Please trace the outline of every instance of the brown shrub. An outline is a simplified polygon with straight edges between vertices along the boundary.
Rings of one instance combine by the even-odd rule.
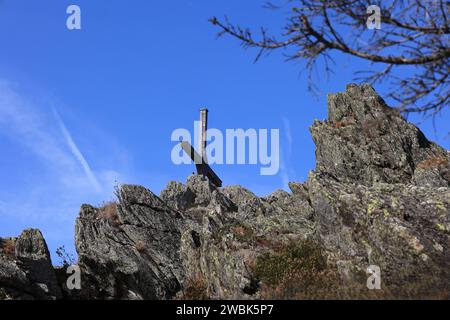
[[[421,277],[412,281],[408,280],[408,275],[399,275],[395,285],[392,280],[382,281],[381,290],[369,290],[366,285],[367,275],[363,273],[354,274],[354,280],[343,280],[339,274],[336,266],[327,264],[324,254],[320,246],[310,241],[296,243],[292,243],[285,247],[279,252],[267,253],[259,257],[254,265],[249,264],[257,278],[261,281],[260,292],[262,299],[288,300],[316,300],[331,299],[335,300],[374,299],[448,299],[450,295],[447,285],[440,283],[440,277]]]
[[[207,300],[208,298],[207,292],[207,288],[203,277],[199,275],[197,275],[190,278],[186,281],[181,299],[186,300]]]
[[[345,119],[338,121],[334,123],[333,124],[333,128],[337,129],[341,129],[340,128],[355,124],[355,120],[352,118],[348,119]]]
[[[273,251],[274,252],[278,253],[282,251],[286,246],[286,244],[274,238],[268,238],[265,236],[259,236],[254,238],[256,244],[260,246],[268,249]]]
[[[121,223],[119,218],[118,213],[117,203],[112,201],[110,202],[104,203],[98,210],[98,216],[103,219],[107,219],[114,227],[118,227]]]
[[[244,260],[244,265],[250,270],[254,270],[256,266],[256,260],[251,257],[246,257]]]
[[[297,272],[320,272],[326,269],[326,259],[322,253],[321,247],[309,241],[304,241],[299,243],[295,243],[293,242],[283,247],[277,252],[264,254],[258,257],[254,271],[256,277],[271,287],[277,287],[286,278]]]
[[[448,165],[448,159],[447,159],[444,157],[431,157],[427,159],[418,163],[417,168],[420,169],[430,169],[437,168],[441,166],[445,166]]]
[[[239,225],[239,226],[234,227],[234,232],[235,234],[240,236],[244,236],[246,230],[243,226]]]
[[[330,299],[371,299],[378,298],[380,299],[390,297],[385,291],[379,290],[376,292],[367,289],[364,281],[360,283],[353,282],[349,283],[345,283],[339,275],[336,268],[328,265],[322,248],[318,244],[307,240],[296,243],[291,243],[281,248],[278,252],[266,253],[258,258],[253,268],[255,276],[262,282],[260,290],[262,299],[289,300]]]
[[[256,240],[257,244],[263,247],[270,248],[272,248],[272,243],[273,245],[272,241],[264,237],[257,237]]]
[[[1,247],[4,253],[10,256],[14,256],[15,254],[15,241],[12,239],[5,239],[7,240],[3,240],[1,244]]]
[[[274,287],[270,287],[266,285],[261,287],[261,294],[264,299],[287,300],[356,300],[391,299],[399,298],[382,285],[381,290],[369,290],[366,286],[366,281],[343,281],[338,273],[336,268],[330,266],[321,271],[314,269],[296,269],[286,275],[280,283]]]
[[[242,224],[241,224],[234,226],[232,229],[232,231],[236,237],[239,241],[250,241],[254,238],[254,234],[252,229]]]
[[[137,251],[141,253],[146,251],[146,246],[144,242],[140,240],[136,242],[135,247]]]

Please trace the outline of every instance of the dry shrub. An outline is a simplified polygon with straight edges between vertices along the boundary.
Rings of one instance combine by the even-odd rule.
[[[257,239],[257,243],[268,248],[274,252],[278,253],[283,251],[286,246],[286,244],[281,241],[274,239],[269,239],[262,237]]]
[[[437,299],[445,300],[450,298],[450,294],[448,288],[442,288],[443,285],[429,279],[422,279],[412,282],[405,281],[400,284],[393,284],[382,276],[381,290],[369,290],[366,285],[367,275],[351,280],[344,281],[337,272],[337,268],[330,266],[321,272],[313,269],[307,270],[295,270],[284,278],[277,286],[273,287],[263,286],[261,290],[262,296],[266,299],[284,299],[307,300],[383,300]]]
[[[270,248],[272,248],[272,243],[273,245],[272,241],[264,237],[258,237],[256,240],[257,244],[263,247]]]
[[[255,270],[256,264],[256,260],[252,257],[246,257],[244,260],[244,265],[250,270]]]
[[[280,276],[276,285],[272,285],[264,283],[261,287],[261,296],[263,299],[286,300],[328,299],[337,299],[336,295],[333,292],[336,286],[336,275],[329,270],[323,270],[321,271],[314,269],[293,269]]]
[[[207,287],[205,283],[203,276],[199,275],[195,275],[187,280],[184,287],[183,294],[181,298],[184,300],[207,300],[208,298],[207,291]]]
[[[291,243],[284,247],[278,252],[264,254],[258,258],[253,269],[255,274],[262,283],[260,291],[262,299],[288,300],[331,299],[378,299],[386,298],[386,293],[381,290],[368,290],[365,286],[365,281],[358,283],[345,283],[338,274],[337,269],[328,265],[326,258],[322,249],[319,245],[311,241],[306,240],[298,243]]]
[[[246,229],[242,226],[241,225],[239,226],[234,227],[234,233],[239,236],[244,236],[245,234]]]
[[[390,279],[382,278],[381,290],[369,290],[366,285],[367,277],[365,273],[355,274],[354,280],[343,280],[339,274],[336,266],[327,264],[323,251],[318,244],[308,241],[297,243],[292,243],[285,247],[279,252],[267,253],[259,257],[252,268],[255,275],[261,282],[260,291],[261,299],[290,300],[316,300],[331,299],[336,300],[373,299],[450,299],[450,293],[447,285],[441,282],[441,278],[432,276],[426,277],[416,277],[413,281],[404,275],[399,274],[395,285]]]
[[[355,124],[355,120],[352,118],[348,119],[345,119],[338,121],[334,123],[333,124],[333,128],[337,129],[341,129],[340,128]]]
[[[146,246],[144,242],[140,240],[136,242],[135,247],[137,251],[141,253],[146,251]]]
[[[398,278],[395,282],[389,281],[387,288],[393,299],[415,299],[426,300],[430,299],[435,300],[450,300],[450,289],[448,281],[448,272],[446,275],[430,272],[426,274],[420,274],[420,275],[403,271],[399,273]]]
[[[272,250],[278,252],[280,248],[284,246],[282,242],[278,241],[273,238],[269,238],[266,236],[262,236],[256,235],[252,228],[244,224],[237,224],[231,228],[231,231],[234,235],[238,241],[245,242],[249,242]]]
[[[326,260],[319,246],[309,241],[305,241],[298,243],[293,242],[282,248],[281,248],[279,252],[264,254],[258,257],[254,271],[257,278],[267,285],[274,288],[280,284],[287,278],[291,277],[293,273],[306,271],[320,272],[326,269]]]
[[[114,227],[118,227],[121,223],[119,218],[118,213],[117,203],[112,201],[110,202],[104,203],[98,210],[98,216],[103,219],[107,219]]]
[[[335,268],[329,267],[323,271],[313,270],[296,270],[287,276],[278,286],[273,289],[266,291],[266,295],[272,299],[317,300],[359,300],[394,299],[397,297],[389,290],[382,285],[381,290],[369,290],[366,285],[366,281],[343,281]]]
[[[65,248],[65,246],[61,246],[57,248],[56,253],[60,260],[61,265],[65,267],[66,267],[77,264],[76,263],[76,261],[73,255],[72,254],[67,252]]]
[[[6,255],[13,256],[15,255],[15,241],[12,239],[5,239],[7,240],[3,240],[1,244],[1,248]]]
[[[444,166],[448,165],[448,159],[447,159],[444,157],[431,157],[419,163],[417,166],[418,169],[430,169],[437,168],[441,166]]]
[[[238,225],[233,227],[232,230],[232,231],[236,237],[239,241],[248,241],[253,239],[254,238],[254,234],[252,229],[242,224],[240,224]]]

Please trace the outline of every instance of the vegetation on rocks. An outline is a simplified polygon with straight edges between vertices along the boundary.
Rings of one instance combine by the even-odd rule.
[[[0,248],[6,255],[13,256],[15,255],[15,240],[13,239],[5,239],[0,242]]]

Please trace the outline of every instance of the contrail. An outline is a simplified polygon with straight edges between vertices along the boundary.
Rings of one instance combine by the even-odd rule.
[[[101,192],[101,188],[96,178],[89,165],[77,146],[73,140],[70,133],[64,124],[56,109],[52,108],[55,117],[66,141],[72,153],[82,167],[88,179],[97,192]]]

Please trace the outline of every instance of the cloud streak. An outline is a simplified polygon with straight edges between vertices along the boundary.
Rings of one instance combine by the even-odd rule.
[[[89,154],[88,162],[79,145],[75,142],[78,136],[82,137],[85,132],[78,132],[76,136],[70,131],[57,111],[46,106],[56,106],[60,107],[61,103],[50,97],[42,95],[41,91],[36,95],[33,90],[21,90],[20,86],[0,78],[0,148],[5,165],[0,167],[0,174],[3,186],[0,190],[0,235],[17,235],[22,230],[31,226],[39,228],[44,232],[51,252],[62,244],[73,251],[73,222],[78,214],[80,204],[84,203],[99,204],[108,199],[113,199],[114,186],[121,181],[129,180],[128,169],[126,159],[128,155],[127,151],[113,141],[109,133],[105,133],[95,126],[84,120],[83,127],[89,126],[90,135],[88,140],[92,143],[101,143],[101,147]],[[105,153],[109,155],[108,160],[101,156]],[[64,109],[69,114],[71,109]]]
[[[70,133],[62,120],[56,109],[52,108],[53,113],[55,117],[59,127],[74,157],[78,161],[82,168],[87,178],[98,193],[102,190],[98,181],[85,158],[77,146],[72,137]]]
[[[57,111],[53,108],[53,117],[49,109],[41,108],[36,104],[26,98],[15,90],[9,82],[0,79],[0,133],[8,137],[13,141],[24,146],[36,156],[44,161],[42,163],[50,167],[50,172],[57,175],[58,179],[63,185],[72,189],[77,188],[86,192],[90,189],[98,193],[103,190],[96,176],[72,137]]]

